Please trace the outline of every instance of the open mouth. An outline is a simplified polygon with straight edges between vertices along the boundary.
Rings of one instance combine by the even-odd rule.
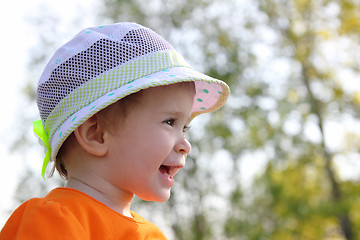
[[[159,171],[166,176],[167,176],[172,179],[176,174],[181,167],[182,166],[174,166],[162,165],[159,167]]]

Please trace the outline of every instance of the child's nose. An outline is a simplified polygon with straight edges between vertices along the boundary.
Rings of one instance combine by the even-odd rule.
[[[177,152],[184,154],[188,154],[189,153],[191,149],[191,145],[189,141],[184,137],[182,137],[180,141],[176,144],[175,148],[176,152]]]

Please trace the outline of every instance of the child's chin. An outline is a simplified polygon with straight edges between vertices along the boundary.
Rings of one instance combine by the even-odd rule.
[[[137,196],[140,198],[145,201],[163,202],[166,202],[170,197],[170,191],[166,192],[168,193],[163,193],[163,194],[149,197],[145,197]]]
[[[155,201],[158,202],[164,202],[168,201],[169,197],[170,199],[170,194],[168,197],[161,199]]]

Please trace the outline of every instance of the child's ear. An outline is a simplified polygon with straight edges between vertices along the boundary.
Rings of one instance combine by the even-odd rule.
[[[98,116],[96,114],[87,120],[76,129],[74,131],[75,136],[78,142],[83,149],[89,153],[96,156],[100,157],[106,155],[107,151],[107,147],[104,141],[104,130],[101,126],[99,122]]]

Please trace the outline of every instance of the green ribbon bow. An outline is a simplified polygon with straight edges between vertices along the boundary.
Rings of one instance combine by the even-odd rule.
[[[50,160],[51,148],[48,141],[49,139],[49,137],[42,124],[42,120],[38,120],[33,122],[33,130],[37,136],[41,139],[44,144],[46,148],[46,154],[43,163],[42,168],[41,175],[45,181],[45,179],[44,177],[46,168]]]

